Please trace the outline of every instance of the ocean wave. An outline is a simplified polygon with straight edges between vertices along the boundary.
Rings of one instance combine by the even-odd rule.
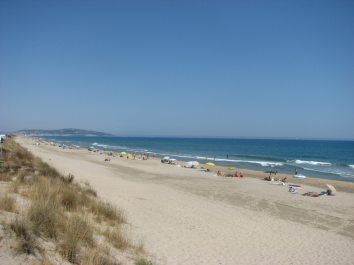
[[[264,167],[273,166],[283,166],[283,163],[279,162],[262,161],[248,160],[238,160],[226,159],[222,159],[216,158],[215,161],[229,162],[240,163],[247,163],[258,164]]]
[[[259,155],[249,155],[243,154],[228,154],[228,158],[248,158],[253,160],[255,160],[253,159],[262,161],[264,160],[272,162],[286,162],[286,159],[281,158],[279,157],[275,157]]]
[[[302,164],[317,165],[329,166],[332,165],[332,164],[328,162],[314,161],[299,160],[291,161],[292,160],[286,162],[295,162],[297,164]]]
[[[282,166],[285,164],[280,162],[260,161],[252,160],[232,159],[215,158],[200,156],[185,155],[167,154],[159,154],[158,152],[158,155],[167,155],[173,157],[184,158],[188,158],[198,160],[206,160],[220,162],[240,163],[248,163],[262,165],[260,166],[267,167]]]
[[[111,146],[107,145],[101,144],[94,142],[92,145],[92,146],[96,146],[104,148],[107,148]]]
[[[95,146],[111,150],[122,150],[130,152],[147,153],[147,152],[151,153],[153,153],[146,149],[135,149],[124,146],[116,145],[112,145],[102,144],[95,142],[90,145]]]
[[[347,165],[350,167],[354,169],[354,165]]]
[[[342,171],[337,169],[332,169],[326,170],[320,169],[308,168],[304,167],[303,169],[305,170],[317,172],[329,174],[339,175],[338,176],[349,178],[354,178],[354,174],[347,172]]]

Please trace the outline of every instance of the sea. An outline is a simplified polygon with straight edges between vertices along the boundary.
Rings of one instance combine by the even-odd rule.
[[[201,163],[212,162],[218,165],[262,171],[267,171],[271,170],[292,175],[297,171],[300,174],[310,177],[330,179],[354,182],[354,141],[307,140],[282,140],[260,139],[231,139],[209,138],[174,138],[152,137],[122,137],[70,136],[44,136],[40,139],[61,143],[67,145],[78,145],[85,148],[94,147],[102,150],[120,152],[124,151],[129,153],[144,154],[160,157],[168,156],[175,159],[185,161],[197,161]]]

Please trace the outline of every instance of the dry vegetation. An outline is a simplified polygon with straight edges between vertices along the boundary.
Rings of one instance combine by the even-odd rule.
[[[14,198],[9,196],[7,193],[3,198],[0,198],[0,209],[4,210],[5,211],[12,212],[16,212],[16,203]]]
[[[61,258],[63,262],[75,264],[96,265],[104,265],[123,264],[121,257],[130,264],[145,265],[153,265],[150,261],[142,259],[142,247],[133,244],[122,230],[126,222],[123,211],[110,204],[99,199],[96,192],[88,184],[82,185],[74,182],[74,175],[63,176],[56,170],[34,156],[11,139],[5,141],[0,158],[0,181],[8,181],[7,194],[0,194],[0,211],[13,212],[14,217],[5,224],[8,236],[15,238],[13,248],[18,253],[36,256],[39,265],[59,264],[49,259],[55,254]],[[17,212],[15,195],[28,202],[28,206]],[[48,245],[54,245],[54,254],[48,255]]]

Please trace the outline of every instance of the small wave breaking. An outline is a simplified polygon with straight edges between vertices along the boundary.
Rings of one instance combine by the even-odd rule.
[[[313,165],[328,166],[332,165],[331,163],[327,162],[316,161],[312,161],[300,160],[298,159],[294,161],[287,161],[290,162],[295,162],[297,164],[306,164]]]
[[[220,162],[240,163],[248,163],[261,165],[263,167],[269,167],[282,166],[285,164],[280,162],[261,161],[251,160],[233,159],[213,158],[200,156],[182,155],[168,154],[164,154],[162,155],[167,155],[175,157],[184,158],[197,159],[202,160],[206,160]]]
[[[153,153],[149,151],[150,150],[144,149],[135,149],[124,146],[114,145],[110,145],[102,144],[95,142],[90,145],[95,146],[110,150],[122,150],[130,152]]]
[[[354,174],[337,169],[325,170],[310,168],[304,167],[303,169],[305,170],[317,172],[322,173],[328,174],[332,174],[340,176],[346,178],[353,178],[354,176]]]

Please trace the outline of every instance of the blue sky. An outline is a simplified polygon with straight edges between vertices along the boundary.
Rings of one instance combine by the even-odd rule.
[[[189,136],[354,139],[354,1],[145,1],[13,1],[1,0],[0,5],[0,130],[14,130],[26,128],[54,129],[72,127],[105,131],[120,135],[145,136]]]

